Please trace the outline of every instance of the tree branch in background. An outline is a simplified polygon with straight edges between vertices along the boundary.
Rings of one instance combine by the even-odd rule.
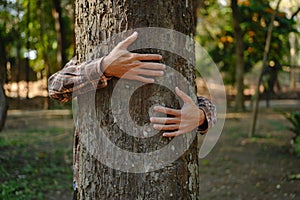
[[[300,7],[298,7],[297,11],[296,11],[292,14],[291,19],[293,19],[300,11]]]
[[[259,77],[257,86],[256,91],[256,97],[253,110],[252,125],[249,133],[248,136],[251,137],[255,134],[255,132],[257,117],[259,109],[260,92],[259,89],[262,82],[263,75],[266,70],[267,66],[268,68],[267,62],[268,56],[269,54],[271,41],[272,37],[272,33],[274,25],[274,21],[279,8],[279,7],[281,0],[278,0],[275,10],[272,15],[272,16],[268,29],[266,41],[264,51],[262,63],[262,69]]]

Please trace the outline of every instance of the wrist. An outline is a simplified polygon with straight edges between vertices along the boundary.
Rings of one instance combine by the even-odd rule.
[[[100,67],[99,65],[100,70],[104,76],[109,77],[110,77],[112,76],[107,73],[107,69],[109,65],[109,64],[107,56],[105,56],[101,59],[100,63]]]
[[[202,135],[205,134],[208,130],[208,123],[206,114],[205,109],[201,108],[198,109],[202,111],[201,112],[200,116],[198,130],[197,128],[198,132]]]
[[[199,112],[199,117],[198,126],[200,126],[204,124],[206,116],[205,115],[204,111],[203,110],[199,108],[198,110]]]
[[[105,63],[106,56],[105,56],[101,59],[100,64],[100,66],[99,67],[101,72],[104,74],[106,67],[106,61]]]

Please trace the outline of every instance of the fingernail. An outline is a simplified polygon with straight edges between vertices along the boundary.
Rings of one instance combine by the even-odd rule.
[[[137,37],[138,33],[135,31],[132,35],[132,36]]]

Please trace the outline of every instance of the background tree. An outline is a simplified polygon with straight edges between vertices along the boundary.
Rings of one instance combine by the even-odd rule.
[[[99,129],[89,116],[96,112],[90,106],[82,104],[79,108],[78,120],[83,123],[79,126],[80,134],[78,147],[79,167],[78,199],[161,199],[199,199],[198,186],[198,173],[197,140],[194,141],[189,150],[176,161],[162,169],[153,172],[136,174],[123,172],[107,167],[91,155],[82,141],[87,141],[89,132]],[[157,1],[137,2],[133,0],[125,1],[95,1],[75,0],[76,29],[76,53],[81,63],[86,60],[86,52],[91,52],[95,45],[117,33],[135,28],[146,27],[162,27],[179,31],[187,35],[192,35],[193,27],[193,10],[191,1]],[[109,131],[108,136],[117,146],[130,152],[143,153],[160,149],[170,141],[158,134],[148,139],[137,138],[128,135],[117,126],[113,120],[110,98],[117,79],[111,79],[107,87],[101,90],[96,96],[96,111],[102,128]],[[130,112],[137,124],[144,125],[149,123],[147,111],[154,104],[164,103],[166,106],[177,107],[179,102],[174,102],[174,94],[167,89],[153,84],[147,84],[136,90],[130,101]],[[152,49],[144,49],[139,52],[157,52],[163,55],[163,62],[181,72],[190,82],[194,82],[194,73],[190,65],[182,58],[169,52]],[[118,94],[119,100],[129,95],[128,88]],[[78,102],[84,102],[93,97],[87,95],[78,97]],[[115,157],[108,152],[109,156],[122,162],[126,162],[126,158]],[[153,163],[148,163],[145,159],[145,164],[152,168]],[[118,105],[121,112],[126,105]],[[160,40],[157,35],[153,35],[155,39]],[[173,41],[168,41],[171,46]],[[128,119],[123,119],[125,124]],[[106,134],[102,132],[98,134]],[[105,113],[104,115],[98,113]]]
[[[204,7],[199,9],[198,13],[199,17],[198,20],[197,39],[208,51],[217,65],[223,73],[223,79],[226,85],[241,85],[241,83],[235,84],[236,82],[237,72],[234,66],[236,66],[237,59],[235,51],[236,45],[236,36],[234,36],[234,27],[231,25],[233,20],[232,15],[233,14],[228,1],[212,1],[208,0],[204,2]],[[236,11],[240,13],[239,20],[241,31],[240,35],[243,41],[244,74],[249,73],[261,60],[264,50],[264,43],[267,33],[267,24],[270,22],[272,14],[274,10],[271,5],[275,2],[265,1],[245,0],[247,1],[237,1]],[[272,40],[270,46],[269,59],[275,61],[281,65],[289,65],[289,45],[288,36],[290,32],[295,32],[295,18],[293,19],[284,12],[280,11],[279,12],[275,19],[275,27],[272,33]],[[294,6],[293,12],[294,14],[297,10]],[[241,90],[237,91],[237,93],[242,93]]]
[[[235,102],[235,110],[239,111],[243,111],[245,109],[244,106],[244,76],[245,61],[244,58],[244,50],[243,33],[241,28],[241,24],[240,20],[242,17],[242,15],[238,7],[238,3],[237,0],[231,0],[231,5],[233,20],[233,33],[235,40],[235,70],[235,82],[237,93],[236,91]]]
[[[58,45],[57,57],[57,61],[59,66],[63,66],[67,62],[66,49],[66,39],[65,28],[65,24],[63,20],[61,2],[61,0],[52,0],[54,7],[52,10],[52,14],[54,19],[55,25],[56,34]]]
[[[73,31],[73,0],[48,1],[36,0],[18,0],[14,1],[2,0],[0,3],[0,13],[1,17],[0,22],[2,51],[1,56],[6,58],[0,60],[6,65],[7,62],[10,67],[8,72],[4,65],[1,68],[4,74],[11,74],[5,78],[5,83],[17,82],[18,87],[16,94],[19,99],[20,91],[19,82],[23,80],[32,81],[39,80],[43,80],[46,90],[47,81],[50,74],[55,72],[63,66],[67,59],[74,56]],[[58,23],[63,28],[55,29]],[[45,108],[48,108],[48,104],[45,100]]]
[[[7,98],[5,94],[5,92],[3,88],[2,80],[0,79],[1,82],[0,87],[0,132],[4,127],[7,114],[8,106],[7,102]]]
[[[8,60],[7,48],[11,48],[10,43],[12,39],[11,35],[13,31],[13,25],[12,27],[10,23],[7,22],[14,22],[13,17],[9,12],[12,8],[11,4],[5,2],[0,9],[0,17],[1,15],[0,22],[0,74],[0,131],[3,129],[5,122],[8,108],[7,99],[3,86],[7,81],[7,71],[6,64]]]

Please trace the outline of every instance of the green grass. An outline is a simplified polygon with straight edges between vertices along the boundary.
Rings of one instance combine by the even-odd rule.
[[[274,128],[275,131],[285,131],[286,129],[286,125],[282,123],[278,123],[280,122],[277,120],[269,120],[269,125]]]
[[[66,130],[58,128],[51,128],[49,129],[36,129],[22,130],[6,131],[0,134],[0,199],[17,200],[26,199],[46,199],[48,198],[47,194],[66,192],[71,193],[72,189],[72,137],[73,135],[72,130]]]

